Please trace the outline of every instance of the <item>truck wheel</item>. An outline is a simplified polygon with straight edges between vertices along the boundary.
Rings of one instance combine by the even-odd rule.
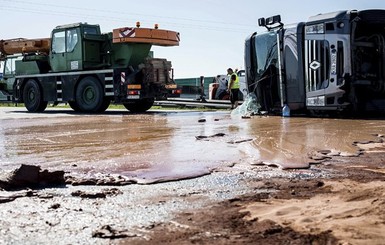
[[[101,113],[105,111],[109,106],[111,101],[109,98],[105,98],[104,97],[103,102],[101,106],[98,110],[99,113]]]
[[[80,112],[80,110],[78,106],[76,101],[68,101],[69,106],[76,112]]]
[[[80,111],[85,112],[98,112],[98,111],[101,107],[103,103],[103,92],[102,87],[100,83],[96,78],[92,77],[84,77],[79,83],[76,90],[76,99],[77,105]]]
[[[40,88],[38,84],[35,80],[31,79],[29,79],[26,83],[23,90],[23,99],[25,106],[29,112],[43,112],[46,108],[48,103],[47,101],[43,101],[43,96]]]
[[[141,99],[141,100],[129,103],[123,103],[123,104],[127,110],[131,111],[129,112],[137,113],[144,112],[148,110],[153,106],[154,102],[154,98],[150,98],[148,99]]]

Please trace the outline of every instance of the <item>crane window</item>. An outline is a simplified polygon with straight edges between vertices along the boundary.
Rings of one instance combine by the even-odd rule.
[[[52,45],[52,52],[55,53],[64,53],[66,49],[65,48],[65,33],[64,31],[60,31],[53,34]]]
[[[66,52],[72,52],[74,49],[78,41],[78,38],[77,29],[70,29],[68,30],[67,31],[67,36],[66,41],[67,43]]]
[[[15,64],[17,60],[21,60],[22,58],[22,56],[20,56],[18,57],[10,58],[6,59],[4,66],[4,75],[15,75]]]
[[[87,26],[89,27],[84,27],[84,34],[99,34],[98,30],[97,28],[92,26]]]

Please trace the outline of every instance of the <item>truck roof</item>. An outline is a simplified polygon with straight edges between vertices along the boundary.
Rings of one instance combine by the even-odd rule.
[[[83,25],[90,26],[100,26],[96,24],[89,24],[85,22],[83,23],[84,22],[79,22],[77,23],[68,24],[56,26],[55,29],[60,29],[67,28],[78,27]]]
[[[350,12],[351,11],[344,10],[342,11],[331,12],[329,13],[320,14],[313,16],[309,17],[308,22],[324,21],[328,19],[343,19],[343,18],[348,16]]]

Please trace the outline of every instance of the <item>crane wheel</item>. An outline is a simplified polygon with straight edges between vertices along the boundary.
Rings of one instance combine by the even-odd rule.
[[[104,98],[103,91],[102,87],[100,83],[97,78],[91,77],[84,77],[79,83],[76,89],[76,100],[77,106],[81,112],[99,112],[103,105]]]
[[[78,106],[76,101],[68,101],[69,106],[76,112],[80,112],[81,111],[79,107]]]
[[[29,79],[26,83],[23,90],[23,99],[25,106],[29,112],[43,112],[46,108],[48,103],[47,101],[43,101],[43,95],[39,85],[34,79]]]
[[[142,99],[138,101],[123,103],[124,107],[131,112],[136,113],[144,112],[148,110],[153,106],[154,102],[154,98],[150,98],[146,99]]]
[[[111,99],[105,97],[103,100],[103,102],[101,106],[98,110],[99,113],[101,113],[105,111],[109,106],[111,102]]]

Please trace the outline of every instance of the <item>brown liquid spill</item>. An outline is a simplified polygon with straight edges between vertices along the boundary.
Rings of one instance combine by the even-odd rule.
[[[115,173],[145,179],[177,179],[200,175],[219,165],[236,159],[238,151],[235,147],[228,147],[226,142],[219,141],[215,143],[204,141],[197,141],[195,135],[213,134],[223,130],[223,123],[215,121],[213,115],[206,115],[207,123],[198,123],[198,119],[203,115],[199,113],[187,113],[173,114],[108,115],[49,118],[20,119],[14,120],[0,120],[0,163],[3,169],[19,166],[21,164],[28,164],[39,165],[43,168],[61,169],[72,172],[79,172],[90,175],[97,173]]]
[[[249,133],[255,138],[252,144],[252,148],[257,150],[258,156],[258,160],[276,164],[284,168],[297,168],[308,167],[310,160],[308,155],[315,151],[322,151],[327,150],[343,156],[358,156],[360,149],[352,143],[359,141],[379,141],[378,135],[383,135],[385,130],[385,121],[381,120],[357,120],[306,118],[293,118],[267,117],[253,120],[249,127]]]
[[[356,155],[359,149],[353,145],[354,141],[377,140],[376,134],[383,135],[385,122],[381,120],[352,120],[301,118],[257,117],[245,120],[231,115],[227,112],[202,113],[186,112],[182,113],[148,114],[136,115],[128,114],[122,115],[118,114],[87,116],[73,116],[0,120],[0,164],[3,169],[10,169],[23,164],[39,165],[43,168],[61,169],[70,172],[77,172],[85,174],[111,173],[144,179],[175,179],[201,175],[220,165],[243,161],[261,161],[278,165],[285,168],[307,167],[310,161],[308,153],[319,150],[329,150],[349,155]],[[224,137],[209,137],[198,141],[195,136],[211,136],[224,132]],[[204,117],[206,122],[197,122]],[[238,144],[233,142],[244,142]]]

